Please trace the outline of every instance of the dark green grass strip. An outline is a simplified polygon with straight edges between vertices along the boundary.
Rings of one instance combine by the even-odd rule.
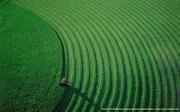
[[[69,18],[65,19],[68,20],[68,19]],[[85,76],[87,76],[86,73]],[[84,64],[87,65],[89,64]],[[84,50],[84,52],[85,52],[85,51]],[[82,72],[82,74],[83,74],[83,73]],[[80,86],[80,88],[81,88],[81,87]],[[77,96],[78,96],[78,95],[77,94]]]
[[[0,58],[0,84],[0,111],[6,112],[15,111],[39,111],[43,110],[47,111],[51,111],[55,106],[54,104],[58,102],[57,100],[62,96],[63,89],[58,86],[59,79],[62,73],[63,57],[62,51],[63,47],[61,43],[57,34],[51,26],[45,22],[40,18],[34,14],[24,9],[10,4],[6,2],[2,3],[1,1],[0,6],[0,14],[1,12],[0,21]]]
[[[68,48],[69,47],[69,51],[70,53],[69,54],[70,54],[69,56],[69,59],[68,59],[70,63],[68,64],[71,65],[71,66],[68,67],[69,69],[68,70],[70,71],[66,73],[69,73],[69,74],[67,74],[69,78],[69,79],[72,79],[71,77],[72,77],[72,75],[70,75],[70,74],[73,74],[74,77],[74,73],[72,73],[73,68],[72,68],[73,66],[72,65],[75,65],[73,63],[75,63],[74,61],[76,60],[71,57],[75,57],[71,55],[71,54],[73,54],[73,51],[72,50],[75,48],[73,46],[71,46],[72,45],[72,41],[68,41],[68,40],[66,40],[67,44],[69,44]],[[66,38],[67,36],[69,36],[68,32],[65,31],[68,31],[66,27],[60,27],[64,29],[61,29],[61,34],[62,34],[62,37],[65,37]],[[73,80],[72,81],[70,80],[70,82],[72,82],[73,85],[75,81],[75,78],[73,78]],[[32,8],[33,6],[31,6]],[[39,10],[41,10],[41,8]],[[61,38],[64,39],[64,38]],[[71,43],[68,43],[71,42]],[[67,39],[69,39],[67,38]],[[71,61],[71,60],[73,60]],[[55,20],[54,20],[55,21]],[[73,61],[73,62],[72,61]]]

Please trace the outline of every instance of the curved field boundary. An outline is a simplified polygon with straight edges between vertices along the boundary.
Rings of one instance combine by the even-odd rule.
[[[63,93],[63,88],[59,87],[59,82],[60,78],[64,72],[62,68],[64,66],[63,63],[64,58],[63,55],[64,52],[62,43],[59,39],[57,32],[48,24],[42,19],[38,16],[31,12],[23,8],[11,4],[6,1],[2,1],[4,2],[0,2],[0,57],[0,111],[4,112],[21,111],[52,111],[55,107],[61,97]]]
[[[138,1],[140,0],[128,1],[60,1],[40,0],[42,1],[28,0],[23,1],[17,0],[12,0],[11,3],[24,7],[38,14],[49,22],[56,30],[60,36],[61,39],[64,46],[65,56],[65,66],[64,64],[65,73],[72,84],[72,87],[66,89],[64,96],[68,98],[61,100],[54,111],[97,111],[103,108],[148,108],[174,108],[179,107],[179,101],[178,97],[180,81],[179,68],[180,67],[179,56],[180,53],[179,48],[179,31],[180,27],[179,20],[180,17],[179,12],[180,1]]]

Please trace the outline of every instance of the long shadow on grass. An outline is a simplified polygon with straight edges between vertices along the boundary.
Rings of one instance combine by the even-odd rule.
[[[66,88],[59,102],[55,108],[53,112],[61,112],[65,111],[65,110],[70,102],[72,95],[74,94],[78,95],[78,96],[83,98],[83,100],[88,101],[90,106],[91,105],[97,106],[98,105],[94,104],[93,99],[86,96],[86,94],[81,92],[79,89],[69,86],[67,87]]]
[[[89,102],[89,106],[92,107],[92,106],[96,106],[96,108],[98,108],[97,104],[94,104],[93,99],[88,97],[87,95],[86,97],[86,94],[81,92],[80,90],[71,86],[67,86],[69,87],[65,87],[65,90],[59,102],[53,111],[54,112],[61,112],[65,111],[65,110],[70,102],[72,95],[74,94],[79,95],[77,96],[84,98],[82,99]],[[57,31],[54,29],[54,30],[59,37],[60,44],[62,45],[62,52],[63,56],[62,54],[63,58],[63,65],[61,65],[65,68],[62,69],[62,74],[65,74],[66,69],[65,65],[66,61],[65,63],[65,57],[64,53],[65,54],[63,41],[61,39]],[[67,76],[66,76],[67,78],[69,77]]]

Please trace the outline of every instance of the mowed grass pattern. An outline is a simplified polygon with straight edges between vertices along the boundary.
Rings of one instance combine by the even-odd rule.
[[[148,108],[174,108],[179,107],[179,102],[180,76],[179,72],[180,66],[180,38],[180,1],[176,0],[172,1],[168,0],[164,1],[160,0],[153,1],[137,0],[122,1],[118,0],[107,1],[103,0],[96,1],[94,0],[88,1],[76,0],[70,1],[64,0],[60,1],[56,0],[11,0],[10,2],[28,9],[39,15],[52,25],[59,35],[64,47],[64,65],[63,67],[64,73],[72,84],[72,88],[67,88],[64,95],[64,101],[61,100],[54,111],[62,110],[71,111],[97,111],[103,108],[141,108],[139,107]]]

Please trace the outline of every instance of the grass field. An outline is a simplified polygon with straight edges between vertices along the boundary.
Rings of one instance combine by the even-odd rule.
[[[30,111],[34,112],[39,111],[51,111],[54,107],[61,97],[63,89],[58,86],[59,79],[62,72],[62,46],[59,41],[57,33],[53,29],[50,25],[43,21],[41,18],[30,12],[21,8],[17,7],[7,3],[0,3],[0,112],[21,112]]]
[[[9,84],[3,79],[10,80],[14,80],[19,74],[12,71],[12,65],[4,66],[14,61],[21,62],[22,68],[18,69],[27,71],[22,74],[27,81],[22,82],[28,85],[32,83],[34,88],[25,88],[26,92],[32,91],[36,88],[37,97],[41,99],[40,104],[39,111],[65,111],[69,112],[76,111],[81,112],[102,110],[108,108],[176,108],[180,107],[180,22],[180,0],[125,0],[113,0],[109,1],[103,0],[60,0],[9,0],[9,5],[4,9],[0,8],[3,13],[10,13],[3,10],[9,10],[8,6],[18,9],[23,8],[32,12],[33,14],[29,12],[18,12],[25,21],[32,21],[32,23],[26,22],[23,25],[25,29],[18,29],[18,19],[11,19],[11,17],[16,17],[14,13],[10,16],[9,21],[13,20],[12,24],[17,23],[11,27],[17,30],[17,36],[22,38],[6,40],[8,44],[2,41],[0,45],[4,50],[0,50],[0,59],[3,63],[0,66],[7,68],[6,72],[0,71],[1,79],[1,84]],[[58,80],[62,74],[68,78],[72,86],[65,89],[58,87]],[[38,35],[43,35],[37,37],[32,33],[23,36],[22,31],[28,31],[32,24],[37,25]],[[18,97],[19,93],[13,92],[13,94],[4,94],[7,92],[3,88],[9,87],[4,85],[0,86],[5,93],[0,93],[0,97],[5,98],[14,94]],[[41,86],[28,79],[35,76],[30,74],[38,71],[37,80],[41,80]],[[28,46],[28,51],[21,51],[27,47],[24,47],[14,50],[10,47],[14,45]],[[35,38],[39,42],[37,50],[32,46],[36,44]],[[49,49],[43,54],[43,58],[37,55],[46,49]],[[13,56],[5,53],[17,51]],[[29,111],[36,107],[28,107],[27,110]],[[48,97],[42,95],[46,90]],[[36,53],[33,57],[28,53]],[[6,39],[11,36],[1,36]],[[29,68],[29,63],[32,63],[32,68]],[[49,25],[44,24],[43,20],[47,22]],[[21,59],[16,58],[19,54]],[[6,103],[12,98],[10,97],[5,103]],[[42,20],[34,15],[38,15]],[[11,72],[14,77],[10,77]],[[25,77],[27,72],[29,77]],[[22,41],[23,44],[17,44]],[[46,44],[42,44],[45,40]],[[27,96],[30,98],[33,96]],[[2,106],[4,108],[6,104]]]

